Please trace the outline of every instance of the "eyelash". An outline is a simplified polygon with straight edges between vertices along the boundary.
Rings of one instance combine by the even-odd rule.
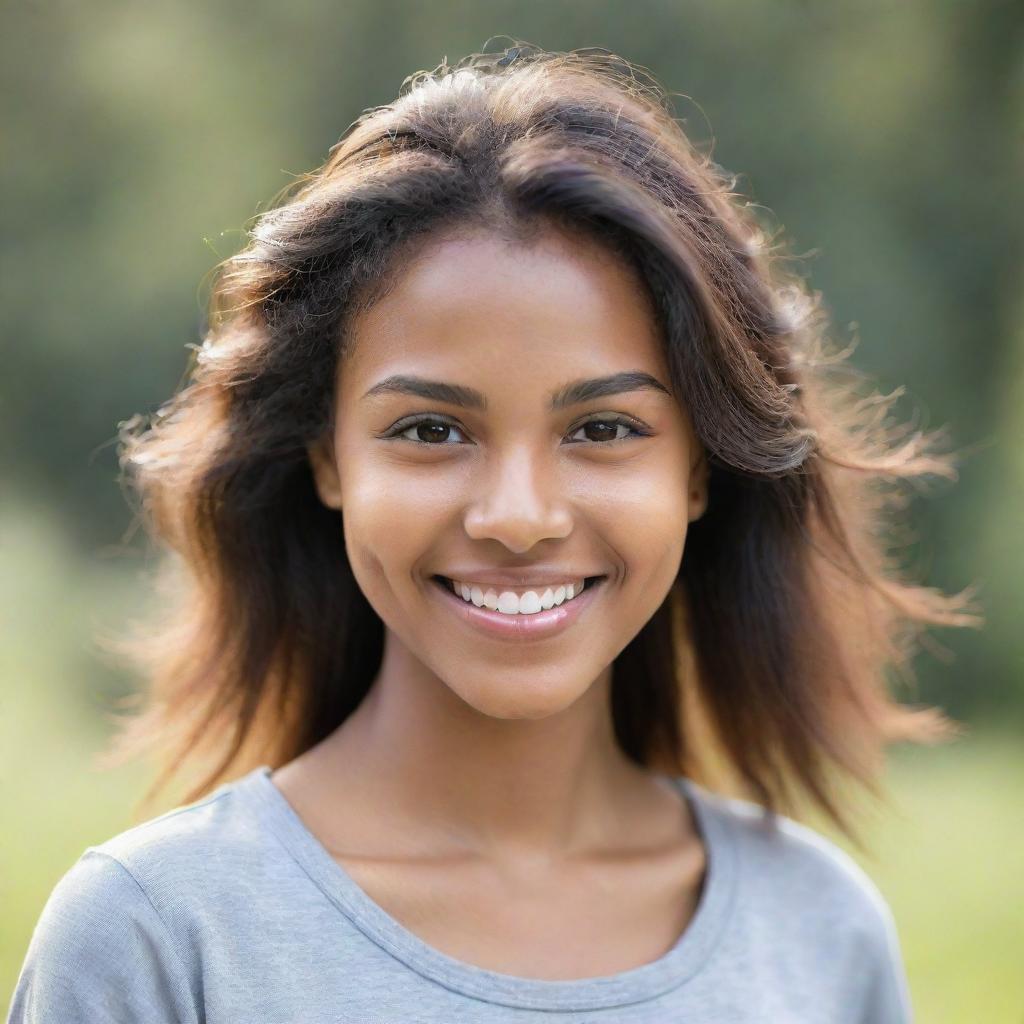
[[[384,439],[401,439],[425,447],[448,447],[453,445],[442,442],[435,443],[400,437],[401,434],[423,423],[437,423],[462,429],[455,421],[436,415],[420,415],[400,420],[380,436]],[[612,415],[610,416],[596,416],[577,425],[570,433],[574,433],[592,423],[596,423],[627,426],[634,437],[650,437],[652,432],[640,426],[638,422],[623,416]],[[591,442],[572,442],[603,446],[607,446],[632,439],[628,436],[607,441]]]

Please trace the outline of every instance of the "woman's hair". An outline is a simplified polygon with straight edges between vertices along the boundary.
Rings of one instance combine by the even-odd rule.
[[[794,795],[809,797],[852,840],[860,842],[838,794],[836,770],[882,796],[877,780],[885,745],[897,739],[936,743],[962,730],[937,708],[902,705],[887,693],[888,673],[915,686],[909,664],[917,636],[928,625],[978,625],[971,587],[953,597],[903,579],[892,551],[895,513],[906,504],[906,485],[929,473],[954,478],[953,456],[935,451],[940,436],[893,425],[886,416],[896,396],[872,392],[830,346],[819,296],[781,266],[787,258],[724,171],[686,138],[667,95],[646,70],[598,48],[556,54],[524,44],[410,75],[393,103],[363,111],[317,169],[293,182],[252,225],[247,246],[215,269],[206,339],[193,352],[186,381],[145,425],[138,415],[119,425],[121,463],[141,498],[140,514],[162,553],[157,589],[166,599],[142,630],[105,642],[150,679],[99,764],[108,768],[155,748],[161,770],[140,803],[144,810],[182,766],[204,766],[186,800],[198,799],[230,775],[263,763],[284,764],[333,732],[361,702],[382,664],[384,626],[360,590],[347,559],[339,513],[319,501],[306,448],[332,427],[335,373],[352,317],[383,296],[415,248],[442,230],[480,227],[527,246],[546,226],[585,233],[639,270],[653,300],[676,398],[687,410],[710,464],[708,509],[690,525],[679,574],[663,604],[613,662],[611,702],[617,742],[635,764],[711,783],[716,767],[770,813],[795,811]]]

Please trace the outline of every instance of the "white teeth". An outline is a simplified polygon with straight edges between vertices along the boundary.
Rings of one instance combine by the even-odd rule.
[[[484,607],[505,614],[533,614],[560,605],[578,595],[584,588],[584,581],[563,584],[555,588],[546,588],[542,594],[532,590],[519,595],[512,591],[503,591],[499,592],[492,588],[485,590],[481,587],[472,585],[459,581],[452,581],[453,590],[466,601],[472,603],[477,607]]]

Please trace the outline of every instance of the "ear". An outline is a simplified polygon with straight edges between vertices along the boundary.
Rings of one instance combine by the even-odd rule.
[[[688,504],[688,521],[692,522],[700,518],[706,510],[708,502],[709,476],[709,466],[704,449],[700,447],[690,466]]]
[[[330,508],[341,510],[341,493],[340,482],[332,438],[327,434],[306,446],[317,492],[324,505]]]

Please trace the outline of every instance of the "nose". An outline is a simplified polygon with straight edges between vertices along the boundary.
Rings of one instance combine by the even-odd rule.
[[[566,538],[571,531],[573,525],[570,507],[557,473],[543,457],[538,457],[525,445],[520,445],[488,463],[471,483],[472,497],[463,519],[467,535],[473,539],[496,539],[513,552],[524,553],[542,540]]]

